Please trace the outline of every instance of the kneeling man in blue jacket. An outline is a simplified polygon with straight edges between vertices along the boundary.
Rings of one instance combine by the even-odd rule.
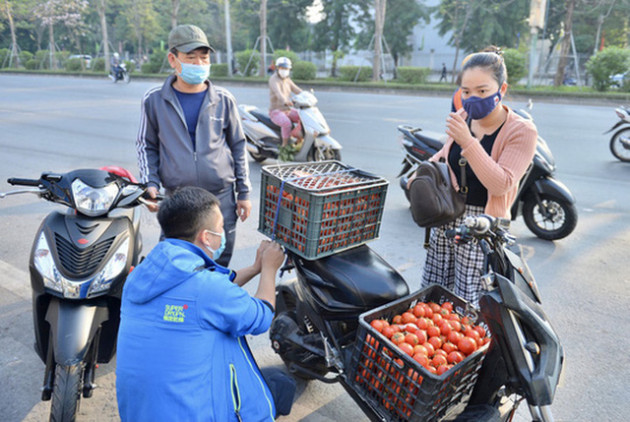
[[[276,273],[283,261],[283,251],[276,242],[263,241],[258,249],[253,265],[236,272],[215,264],[225,245],[225,236],[219,202],[215,196],[202,188],[186,187],[178,190],[160,204],[158,219],[165,237],[132,272],[124,285],[117,355],[116,384],[119,412],[122,421],[251,421],[272,421],[279,414],[289,414],[295,390],[295,381],[279,371],[260,371],[243,336],[265,333],[269,328],[274,314]],[[259,273],[261,278],[256,294],[252,297],[241,287]]]

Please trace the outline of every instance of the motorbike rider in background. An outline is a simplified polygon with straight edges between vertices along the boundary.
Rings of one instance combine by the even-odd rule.
[[[464,62],[460,77],[460,84],[463,108],[449,114],[446,124],[448,138],[443,148],[432,157],[431,161],[446,160],[453,185],[457,190],[462,182],[458,164],[462,158],[466,160],[466,183],[468,190],[465,213],[453,222],[432,229],[422,281],[423,287],[435,283],[441,284],[461,297],[477,306],[482,284],[480,277],[484,255],[479,245],[473,242],[456,245],[446,237],[445,231],[461,225],[466,216],[484,214],[500,218],[509,218],[511,206],[516,196],[519,182],[532,160],[536,148],[537,132],[533,123],[520,117],[501,102],[507,90],[507,72],[503,58],[498,52],[481,52],[472,55]],[[414,179],[413,175],[407,185]]]
[[[270,100],[269,116],[272,122],[279,126],[281,130],[282,144],[279,149],[279,156],[286,161],[290,160],[296,149],[289,145],[289,140],[292,135],[296,140],[296,144],[299,144],[303,138],[302,133],[302,128],[297,110],[293,107],[293,103],[290,97],[291,93],[298,94],[303,91],[290,79],[290,73],[292,66],[291,60],[286,57],[279,57],[275,63],[275,71],[269,80]],[[291,129],[294,122],[296,124],[295,128]]]
[[[111,58],[110,63],[111,70],[115,81],[121,78],[121,69],[122,71],[120,64],[121,62],[119,54],[120,53],[114,52]]]

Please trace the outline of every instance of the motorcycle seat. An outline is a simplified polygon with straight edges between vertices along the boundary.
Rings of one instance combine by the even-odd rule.
[[[420,131],[414,131],[413,134],[419,141],[438,151],[443,147],[444,143],[438,140],[428,136],[426,136]]]
[[[356,247],[321,259],[311,261],[301,260],[300,266],[302,271],[309,282],[327,291],[330,295],[328,306],[335,307],[345,304],[351,305],[369,310],[409,294],[409,288],[403,277],[380,256],[365,245]]]
[[[251,114],[258,119],[267,126],[273,130],[276,131],[280,132],[281,128],[274,123],[272,121],[268,115],[267,114],[257,110],[251,110],[250,113]]]

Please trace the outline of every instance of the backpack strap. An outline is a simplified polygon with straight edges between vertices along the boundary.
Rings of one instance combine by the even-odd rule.
[[[425,238],[424,242],[423,247],[428,250],[430,245],[430,240],[431,228],[429,227],[425,227]]]

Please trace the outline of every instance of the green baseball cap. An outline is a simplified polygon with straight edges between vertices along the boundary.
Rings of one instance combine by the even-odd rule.
[[[198,48],[203,47],[208,48],[211,52],[215,51],[210,45],[204,32],[199,27],[192,25],[179,25],[171,30],[168,39],[169,50],[173,49],[173,48],[184,53],[188,53]]]

